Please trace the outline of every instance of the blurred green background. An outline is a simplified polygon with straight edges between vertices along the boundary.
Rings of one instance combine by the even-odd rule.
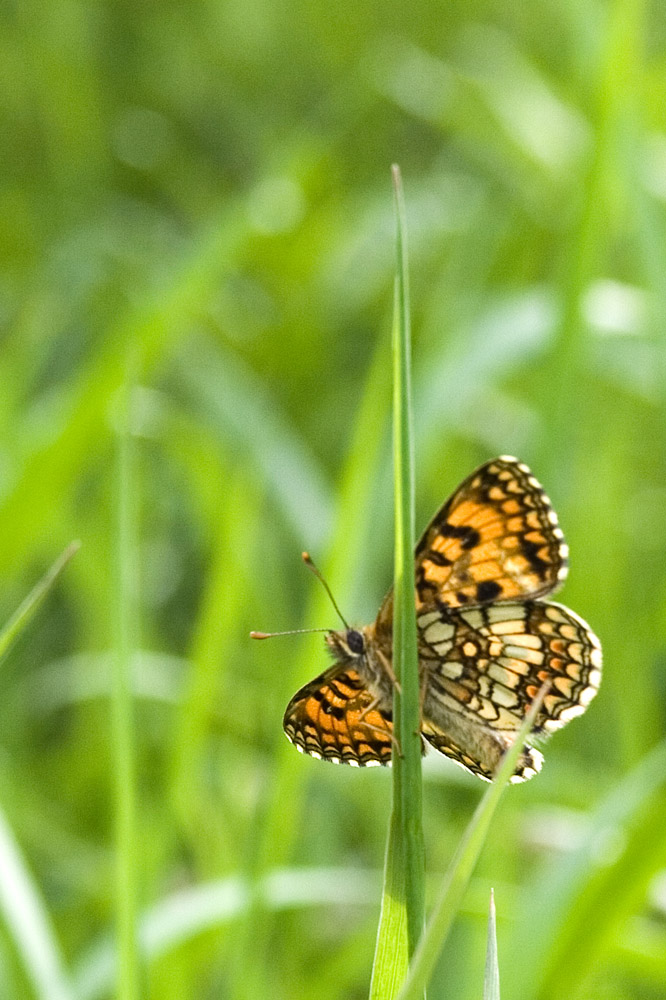
[[[390,773],[337,768],[297,755],[280,730],[286,700],[327,663],[320,635],[251,644],[248,630],[337,625],[335,615],[298,556],[307,547],[327,574],[347,618],[371,622],[391,578],[390,359],[394,227],[389,165],[401,164],[408,207],[413,313],[418,529],[465,475],[493,454],[517,454],[547,486],[571,548],[571,573],[561,598],[593,625],[606,653],[604,684],[587,714],[552,740],[539,778],[507,792],[429,995],[464,1000],[481,997],[488,889],[496,889],[503,996],[512,1000],[652,1000],[666,996],[666,657],[665,653],[666,437],[666,14],[659,4],[543,1],[315,4],[300,0],[139,3],[24,0],[0,10],[0,295],[3,337],[0,403],[1,615],[5,620],[70,539],[81,538],[81,550],[2,666],[0,710],[0,993],[4,999],[89,1000],[115,995],[112,941],[117,909],[135,896],[141,930],[141,997],[156,1000],[271,997],[357,1000],[368,993],[390,793]],[[484,786],[447,762],[426,759],[425,826],[429,884],[435,889]],[[113,651],[123,646],[123,621],[142,650],[133,664],[137,839],[118,904],[115,844],[131,794],[124,769],[127,713],[113,717]],[[124,379],[133,370],[130,463],[119,463]],[[140,585],[127,585],[134,559]]]

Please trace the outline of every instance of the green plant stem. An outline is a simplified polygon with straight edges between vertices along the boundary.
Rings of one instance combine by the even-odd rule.
[[[112,708],[112,732],[114,757],[116,822],[116,914],[119,962],[118,968],[117,995],[120,1000],[139,1000],[136,900],[136,811],[134,729],[131,684],[132,655],[136,644],[135,600],[136,586],[136,527],[134,458],[130,424],[132,380],[129,374],[124,387],[118,449],[117,566],[115,662]]]
[[[393,166],[397,222],[397,268],[395,317],[393,338],[394,376],[394,492],[395,498],[394,667],[400,686],[394,701],[395,718],[399,718],[397,737],[403,754],[397,768],[400,797],[405,870],[408,944],[410,956],[414,951],[423,929],[425,914],[425,874],[422,820],[422,790],[420,718],[420,695],[415,614],[413,553],[415,544],[414,455],[411,392],[411,338],[405,210],[401,178],[398,166]]]
[[[423,929],[425,908],[425,879],[422,816],[420,701],[414,601],[413,553],[414,547],[414,478],[411,400],[411,354],[405,212],[399,168],[392,168],[396,202],[397,228],[397,269],[393,334],[393,346],[395,546],[393,650],[393,666],[398,684],[395,688],[393,713],[396,748],[392,754],[393,770],[392,810],[387,844],[384,887],[370,994],[372,1000],[395,996]]]

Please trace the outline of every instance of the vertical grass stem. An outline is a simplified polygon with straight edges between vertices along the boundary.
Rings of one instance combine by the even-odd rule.
[[[116,550],[117,558],[115,616],[115,663],[112,708],[112,734],[115,781],[116,847],[116,912],[118,959],[117,1000],[139,1000],[137,939],[136,934],[137,881],[135,764],[133,709],[131,687],[132,660],[137,638],[136,608],[137,576],[136,559],[137,537],[135,457],[131,433],[131,398],[133,385],[132,366],[128,363],[128,371],[122,393],[118,446]]]
[[[396,206],[397,228],[397,265],[393,335],[393,426],[395,533],[393,664],[399,685],[394,692],[394,732],[400,751],[393,754],[392,813],[388,835],[383,896],[370,995],[372,1000],[396,996],[423,928],[425,907],[425,879],[422,822],[420,707],[414,595],[413,553],[414,545],[414,471],[411,399],[411,346],[405,212],[400,170],[395,165],[392,169]]]

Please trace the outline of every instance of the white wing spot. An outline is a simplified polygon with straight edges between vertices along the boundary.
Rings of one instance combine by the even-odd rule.
[[[502,684],[497,684],[493,686],[492,695],[493,704],[509,708],[514,708],[518,701],[517,695]]]
[[[454,636],[455,628],[452,624],[443,622],[438,616],[436,621],[432,622],[425,630],[424,636],[427,642],[432,645],[450,640]]]
[[[463,672],[463,664],[457,661],[452,661],[449,660],[441,662],[440,667],[441,672],[447,677],[451,679],[456,679],[460,677]]]
[[[440,620],[441,616],[440,611],[432,611],[418,617],[418,624],[421,629],[425,630],[432,622]]]
[[[494,623],[499,623],[510,619],[514,623],[519,620],[524,620],[526,616],[526,611],[524,606],[519,604],[495,604],[489,606],[486,610],[489,622]],[[498,631],[494,627],[493,632]]]
[[[469,611],[461,613],[461,616],[468,625],[473,629],[480,629],[485,623],[482,613],[477,608]],[[492,604],[488,610],[492,610]]]

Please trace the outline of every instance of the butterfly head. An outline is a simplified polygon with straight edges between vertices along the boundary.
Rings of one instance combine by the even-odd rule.
[[[333,630],[326,635],[326,642],[337,660],[354,662],[364,657],[366,652],[366,639],[363,630],[350,628],[340,630]]]

